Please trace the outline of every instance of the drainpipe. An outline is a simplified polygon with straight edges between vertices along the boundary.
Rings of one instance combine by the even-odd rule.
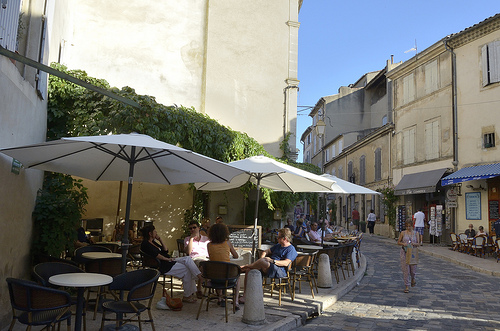
[[[444,45],[446,50],[450,52],[452,59],[452,91],[453,125],[453,161],[454,171],[458,171],[458,126],[457,97],[457,86],[456,63],[456,55],[453,50],[448,44],[450,38],[451,37],[447,36],[444,41]],[[452,208],[454,209],[452,221],[452,228],[456,233],[456,227],[457,213],[456,208]]]
[[[457,105],[457,86],[456,63],[456,55],[453,50],[448,44],[450,38],[449,36],[445,38],[444,43],[445,49],[450,52],[452,59],[452,92],[453,126],[453,161],[452,163],[454,167],[454,171],[458,171],[458,123],[457,118],[458,120]]]

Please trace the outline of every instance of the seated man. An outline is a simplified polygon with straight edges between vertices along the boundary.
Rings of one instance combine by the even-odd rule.
[[[474,238],[476,236],[476,232],[474,228],[473,229],[473,224],[469,224],[469,228],[465,230],[465,234],[467,235],[467,238]]]
[[[308,234],[311,242],[320,243],[322,242],[322,230],[318,228],[318,224],[317,222],[313,222],[312,224],[311,222],[311,229]],[[334,236],[330,233],[327,234],[326,231],[323,237],[323,241],[327,241],[332,239],[333,237]]]
[[[241,268],[243,272],[247,272],[250,270],[255,269],[260,270],[264,276],[272,278],[279,278],[287,276],[287,266],[296,259],[297,253],[294,247],[291,243],[291,232],[289,228],[283,228],[278,231],[278,244],[275,245],[263,252],[260,259],[251,264],[242,266]],[[239,301],[240,303],[244,303],[244,295]],[[247,277],[245,277],[245,290],[246,288]]]

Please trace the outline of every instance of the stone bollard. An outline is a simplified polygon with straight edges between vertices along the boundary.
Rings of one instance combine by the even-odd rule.
[[[329,259],[328,255],[324,253],[320,255],[318,265],[318,273],[317,286],[323,288],[328,288],[332,287],[332,277]]]
[[[265,315],[263,297],[262,276],[259,270],[251,270],[246,273],[247,280],[245,292],[245,301],[242,322],[253,325],[259,325],[265,323]]]

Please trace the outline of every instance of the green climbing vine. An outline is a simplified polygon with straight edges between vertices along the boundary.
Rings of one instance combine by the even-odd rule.
[[[384,205],[386,209],[386,214],[388,218],[389,225],[394,229],[395,227],[396,221],[397,203],[399,199],[398,196],[395,195],[395,191],[393,186],[387,186],[387,187],[377,190],[382,193],[382,197],[381,198]]]
[[[138,109],[55,76],[51,75],[49,81],[48,120],[48,129],[47,136],[49,140],[58,139],[65,136],[96,135],[117,134],[135,132],[145,134],[162,141],[185,148],[224,162],[229,162],[256,155],[272,157],[256,140],[241,132],[234,131],[192,108],[177,105],[167,106],[159,103],[151,96],[137,94],[133,88],[127,86],[120,89],[110,86],[107,81],[88,76],[86,72],[81,70],[70,70],[61,64],[53,63],[52,67],[101,88],[135,101],[140,104]],[[306,199],[313,204],[317,201],[314,194],[293,194],[262,189],[262,198],[266,203],[268,209],[280,208],[284,210],[298,200]],[[309,164],[296,163],[289,161],[291,154],[289,144],[291,133],[287,133],[280,145],[283,152],[282,162],[289,164],[314,173],[319,173],[319,168]],[[184,219],[186,224],[193,219],[199,220],[203,212],[202,205],[203,194],[194,194],[193,208],[186,211]],[[242,187],[245,197],[252,188],[252,184],[248,184]]]

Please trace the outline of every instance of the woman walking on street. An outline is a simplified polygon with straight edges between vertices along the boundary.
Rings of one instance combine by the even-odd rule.
[[[413,250],[412,255],[419,255],[414,254],[417,247],[422,245],[422,238],[418,232],[414,231],[413,227],[413,223],[410,219],[405,222],[406,229],[400,233],[398,241],[398,245],[402,246],[400,254],[400,260],[405,288],[404,292],[407,293],[409,292],[409,286],[414,287],[416,284],[416,272],[417,266],[416,261],[411,261],[407,256],[408,250]]]

